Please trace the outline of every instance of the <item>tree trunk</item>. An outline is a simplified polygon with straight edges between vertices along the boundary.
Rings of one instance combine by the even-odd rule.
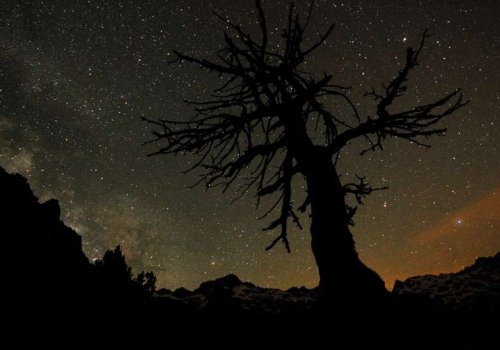
[[[320,280],[320,298],[330,304],[346,303],[347,299],[356,303],[357,305],[381,301],[387,294],[383,280],[372,270],[365,266],[358,257],[352,235],[349,229],[349,219],[346,209],[345,194],[332,160],[323,147],[315,146],[308,163],[309,167],[306,175],[309,198],[311,202],[311,240],[312,250],[319,270]]]

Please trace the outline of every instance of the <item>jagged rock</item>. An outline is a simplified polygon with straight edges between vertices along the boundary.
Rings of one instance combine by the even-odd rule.
[[[454,309],[461,309],[473,311],[485,311],[489,312],[500,311],[500,253],[497,253],[494,257],[478,258],[474,264],[465,268],[460,272],[435,275],[425,275],[412,277],[404,281],[396,281],[392,293],[400,295],[416,295],[423,296],[448,306]]]
[[[177,298],[183,298],[188,297],[192,295],[192,292],[183,287],[177,289],[171,294]]]
[[[40,205],[40,218],[44,220],[54,221],[58,221],[60,218],[60,208],[58,200],[54,199],[51,199],[46,202],[41,204]]]
[[[12,175],[0,167],[0,227],[3,252],[3,257],[7,262],[7,279],[13,282],[6,286],[7,292],[15,297],[19,296],[28,291],[32,294],[41,296],[44,300],[51,299],[60,299],[62,295],[68,292],[76,293],[83,281],[90,268],[90,264],[82,250],[81,237],[73,230],[60,221],[60,208],[57,200],[50,200],[42,204],[39,203],[38,198],[34,195],[25,178],[18,174]],[[11,269],[8,264],[13,264]]]
[[[157,293],[155,297],[188,305],[195,310],[221,312],[241,312],[257,314],[275,314],[292,310],[299,311],[311,310],[317,298],[317,291],[313,289],[308,289],[304,287],[296,288],[291,288],[286,291],[269,288],[262,288],[248,282],[242,282],[234,273],[215,280],[204,282],[195,290],[191,292],[183,288],[178,289],[172,293]]]
[[[226,290],[230,290],[237,286],[242,284],[241,280],[234,274],[230,274],[223,277],[217,279],[213,281],[208,281],[201,283],[199,287],[195,292],[196,293],[209,294],[213,293],[217,291]]]

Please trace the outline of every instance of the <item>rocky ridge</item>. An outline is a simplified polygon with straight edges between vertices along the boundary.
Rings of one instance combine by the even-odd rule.
[[[416,295],[423,296],[455,309],[475,310],[486,311],[500,311],[500,252],[494,256],[478,258],[473,265],[469,266],[458,272],[435,275],[429,275],[417,276],[409,278],[404,281],[396,281],[393,291],[394,294],[401,295]]]
[[[303,287],[298,288],[294,287],[284,291],[278,289],[258,287],[249,282],[242,282],[235,274],[231,274],[212,281],[203,282],[195,291],[190,291],[184,288],[180,288],[174,291],[163,289],[157,292],[155,297],[174,302],[180,303],[192,309],[203,311],[218,310],[246,312],[250,312],[260,314],[275,314],[289,311],[290,310],[310,310],[313,306],[316,299],[317,290]]]

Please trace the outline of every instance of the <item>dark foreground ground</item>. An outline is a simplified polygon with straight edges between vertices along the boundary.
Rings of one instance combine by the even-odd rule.
[[[327,310],[317,304],[315,290],[298,288],[282,291],[260,288],[230,275],[218,280],[204,283],[195,291],[178,290],[174,292],[163,290],[155,291],[153,274],[133,276],[119,248],[108,252],[97,263],[90,263],[82,250],[80,236],[60,220],[60,209],[57,201],[39,202],[22,176],[8,174],[0,167],[0,236],[2,251],[2,298],[0,302],[2,320],[0,349],[211,349],[267,348],[400,349],[500,349],[500,255],[481,259],[473,266],[455,275],[449,275],[445,278],[422,276],[399,286],[400,293],[393,293],[384,304],[361,307],[362,300],[337,300],[333,309]],[[431,291],[448,303],[458,300],[453,307],[435,299],[429,299],[425,291]]]
[[[159,349],[184,348],[224,349],[286,347],[312,348],[409,349],[495,349],[500,347],[498,314],[479,314],[471,312],[456,312],[439,308],[420,301],[396,299],[392,305],[374,313],[337,313],[327,314],[317,310],[295,312],[292,310],[277,314],[256,314],[246,311],[239,312],[222,308],[198,312],[154,298],[133,304],[119,305],[76,305],[66,308],[43,307],[36,310],[23,310],[22,306],[13,305],[16,311],[8,318],[6,345],[3,349],[139,349],[155,348]]]

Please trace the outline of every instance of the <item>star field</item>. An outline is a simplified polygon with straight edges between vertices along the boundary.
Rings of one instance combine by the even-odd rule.
[[[222,42],[227,25],[211,15],[214,10],[258,36],[258,24],[252,1],[237,0],[55,1],[4,1],[0,5],[0,166],[25,175],[41,200],[60,199],[64,221],[82,235],[85,253],[91,258],[100,258],[104,251],[120,243],[133,269],[155,271],[160,288],[195,287],[201,282],[232,272],[259,285],[284,288],[296,285],[315,286],[318,274],[310,251],[308,230],[291,232],[292,255],[278,246],[268,253],[264,249],[276,234],[261,231],[267,222],[256,220],[263,212],[254,210],[255,196],[252,192],[231,204],[236,192],[225,194],[200,188],[185,188],[196,181],[196,174],[182,174],[194,157],[145,157],[156,148],[142,144],[150,138],[151,128],[139,117],[187,119],[194,113],[182,100],[204,99],[217,84],[217,78],[189,64],[169,64],[173,49],[192,55],[212,57]],[[386,140],[384,151],[360,155],[357,143],[341,154],[340,166],[346,177],[362,174],[375,186],[389,186],[389,190],[373,193],[358,211],[353,231],[362,260],[382,276],[390,288],[395,280],[418,274],[453,271],[473,262],[474,258],[500,252],[500,162],[498,143],[500,128],[500,2],[496,0],[432,1],[346,1],[316,0],[309,34],[312,41],[332,22],[337,24],[331,37],[305,65],[310,72],[332,72],[336,83],[351,86],[350,95],[367,114],[373,107],[373,102],[362,94],[390,79],[403,63],[406,46],[417,45],[425,28],[431,33],[418,70],[410,78],[411,95],[400,103],[411,105],[431,101],[460,86],[471,103],[442,122],[448,129],[446,136],[429,140],[433,147],[426,150],[399,140]],[[287,1],[264,1],[273,44],[279,45],[279,34],[287,13]],[[305,15],[309,2],[297,0],[297,9]]]

